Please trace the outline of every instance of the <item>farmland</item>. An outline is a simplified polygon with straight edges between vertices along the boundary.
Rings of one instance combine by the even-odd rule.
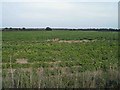
[[[107,32],[89,31],[66,31],[55,30],[51,31],[3,31],[2,34],[2,65],[3,87],[6,88],[100,88],[109,87],[111,88],[118,87],[120,83],[119,78],[120,78],[118,68],[118,32]]]

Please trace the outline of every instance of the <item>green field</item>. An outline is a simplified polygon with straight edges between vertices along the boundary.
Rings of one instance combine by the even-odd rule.
[[[2,59],[3,87],[8,88],[8,87],[19,88],[80,88],[96,88],[101,87],[99,88],[110,87],[118,87],[120,83],[119,79],[118,64],[118,32],[108,32],[86,31],[64,31],[54,30],[52,31],[3,31],[2,34]]]

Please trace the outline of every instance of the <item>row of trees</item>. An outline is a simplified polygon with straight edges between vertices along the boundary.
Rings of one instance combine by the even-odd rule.
[[[42,28],[24,28],[26,27],[20,28],[11,28],[13,27],[7,28],[7,27],[1,30],[6,31],[30,31],[43,30],[51,31],[53,30],[49,27],[44,28],[46,29]]]
[[[24,28],[26,27],[20,28],[15,28],[9,27],[11,28],[5,28],[1,30],[4,31],[41,31],[46,30],[46,31],[59,30],[63,30],[76,31],[119,31],[119,29],[115,29],[111,28],[107,29],[108,28],[99,28],[101,29],[94,28],[80,29],[75,29],[61,28],[55,28],[53,29],[49,27],[44,28],[46,29],[42,28]]]

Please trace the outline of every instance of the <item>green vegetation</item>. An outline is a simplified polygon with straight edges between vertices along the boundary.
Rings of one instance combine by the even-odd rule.
[[[118,87],[120,83],[119,81],[118,66],[118,32],[111,32],[83,31],[58,31],[53,30],[51,31],[3,31],[2,34],[3,43],[2,44],[2,59],[3,65],[2,63],[3,73],[3,87],[12,87],[16,88],[17,87],[22,88],[29,87],[46,88],[44,87],[59,88],[66,88],[64,87],[70,88],[79,87],[83,88],[96,87]]]

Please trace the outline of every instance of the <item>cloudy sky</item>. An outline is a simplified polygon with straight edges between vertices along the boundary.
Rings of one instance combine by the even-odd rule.
[[[118,2],[109,2],[78,2],[78,0],[74,1],[65,1],[67,2],[57,0],[52,2],[44,1],[46,2],[9,2],[6,0],[3,2],[2,3],[2,27],[44,27],[48,26],[53,27],[58,27],[77,28],[117,28],[118,26]]]

